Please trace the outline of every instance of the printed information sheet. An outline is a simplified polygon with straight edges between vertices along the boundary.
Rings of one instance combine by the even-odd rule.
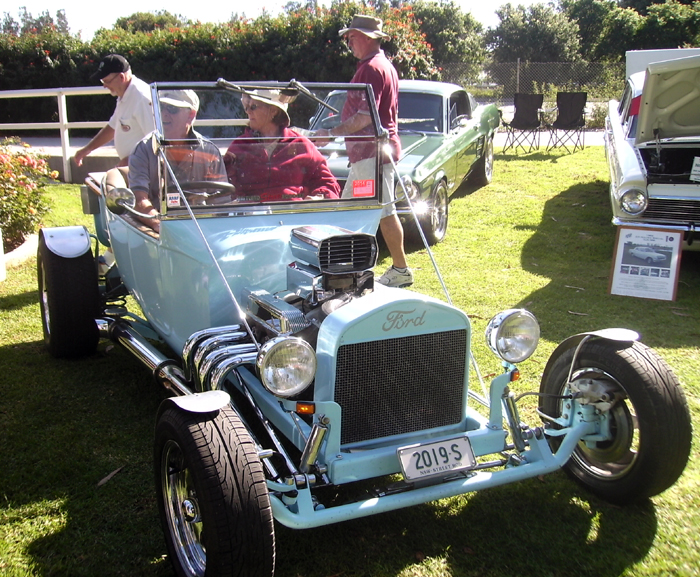
[[[620,226],[618,230],[609,290],[611,294],[661,300],[675,300],[680,263],[682,232],[660,229],[647,229]]]

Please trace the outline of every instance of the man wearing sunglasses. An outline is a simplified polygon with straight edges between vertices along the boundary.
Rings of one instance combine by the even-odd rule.
[[[200,102],[196,93],[192,90],[169,90],[158,93],[163,130],[165,158],[169,167],[164,166],[155,152],[157,148],[154,144],[155,133],[144,138],[137,146],[129,158],[129,185],[136,198],[135,209],[139,212],[151,216],[158,216],[161,199],[161,183],[172,184],[171,170],[178,182],[207,181],[227,183],[227,176],[219,148],[193,129]],[[215,204],[230,201],[230,194],[225,197],[218,196],[211,199],[190,199],[191,204],[200,204],[204,202]],[[158,233],[160,230],[160,221],[156,218],[140,220]]]
[[[153,118],[150,89],[146,83],[133,75],[129,63],[122,55],[111,54],[102,59],[97,70],[90,78],[99,80],[112,96],[117,98],[116,108],[107,125],[84,147],[77,151],[74,158],[77,166],[81,166],[85,157],[98,148],[103,146],[114,140],[115,148],[120,159],[119,166],[126,166],[129,156],[140,141],[155,128]]]

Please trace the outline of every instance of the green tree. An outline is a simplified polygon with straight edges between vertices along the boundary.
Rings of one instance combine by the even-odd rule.
[[[601,61],[620,61],[624,59],[626,50],[636,49],[637,34],[645,19],[631,8],[616,8],[605,16],[602,29],[592,53],[592,60]]]
[[[696,46],[700,37],[700,6],[697,2],[690,6],[682,4],[674,0],[669,0],[663,4],[654,4],[648,8],[646,17],[639,28],[636,39],[636,49],[642,49],[675,48]]]
[[[586,60],[593,60],[596,47],[603,32],[605,19],[611,12],[617,9],[617,3],[613,0],[559,0],[560,11],[573,22],[577,23],[579,30],[580,54]]]
[[[158,29],[177,28],[186,27],[192,23],[181,15],[172,14],[166,10],[160,10],[153,12],[138,12],[125,17],[118,18],[115,23],[114,28],[122,29],[132,33],[141,32],[151,32]]]
[[[1,33],[15,36],[19,36],[29,34],[40,34],[46,31],[54,31],[60,34],[70,34],[70,31],[64,9],[57,10],[55,20],[47,10],[43,12],[36,18],[27,10],[26,6],[19,7],[19,22],[15,21],[10,13],[4,12]]]
[[[412,6],[414,15],[418,22],[421,32],[432,49],[433,59],[438,66],[450,63],[461,63],[467,65],[467,76],[476,77],[482,66],[487,54],[483,33],[483,26],[469,14],[462,12],[461,8],[452,1],[429,2],[424,0],[417,0]]]
[[[552,5],[536,4],[526,7],[519,5],[515,7],[508,2],[495,11],[501,22],[496,28],[486,33],[487,46],[492,50],[494,62],[513,62],[518,59],[531,62],[572,62],[580,59],[579,48],[578,26],[564,14],[555,10]]]

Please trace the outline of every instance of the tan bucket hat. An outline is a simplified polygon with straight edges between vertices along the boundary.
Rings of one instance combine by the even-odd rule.
[[[352,30],[356,30],[371,38],[380,39],[388,39],[391,37],[382,31],[383,21],[378,18],[366,15],[355,15],[349,27],[340,30],[338,35],[343,36]]]
[[[288,111],[288,103],[284,101],[284,97],[279,90],[273,89],[269,90],[265,89],[248,90],[243,94],[253,100],[266,104],[271,105],[283,111],[288,124],[290,121]]]

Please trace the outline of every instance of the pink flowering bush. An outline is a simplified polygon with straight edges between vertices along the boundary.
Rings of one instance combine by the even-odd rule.
[[[35,232],[43,217],[50,208],[45,196],[47,183],[58,177],[57,171],[51,171],[46,160],[35,154],[26,144],[21,151],[15,147],[11,148],[12,141],[6,140],[0,142],[0,227],[2,231],[4,249],[7,253],[21,244],[27,236]]]

